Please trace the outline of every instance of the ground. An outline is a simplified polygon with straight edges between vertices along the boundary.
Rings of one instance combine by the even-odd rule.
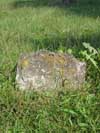
[[[66,88],[62,88],[62,91],[55,93],[43,92],[45,93],[29,92],[22,92],[18,90],[15,86],[15,76],[16,64],[20,54],[22,53],[35,51],[41,49],[45,49],[53,51],[67,52],[70,48],[73,52],[74,56],[81,60],[85,60],[80,56],[79,52],[84,49],[82,43],[87,42],[89,43],[100,52],[100,8],[100,4],[99,0],[95,1],[96,0],[80,0],[79,3],[73,4],[69,6],[63,5],[60,0],[52,1],[54,0],[42,0],[44,1],[36,0],[32,1],[24,0],[0,0],[0,132],[15,133],[28,133],[26,132],[33,133],[33,132],[40,133],[45,133],[49,132],[58,133],[62,133],[66,132],[70,133],[85,132],[89,133],[91,132],[96,133],[100,133],[100,85],[98,81],[98,74],[93,68],[90,75],[90,70],[91,65],[88,63],[88,72],[86,80],[86,83],[81,91],[71,92],[67,91]]]

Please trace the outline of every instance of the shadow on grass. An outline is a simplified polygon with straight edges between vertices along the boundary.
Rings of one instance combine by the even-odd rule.
[[[34,49],[36,52],[36,50],[45,49],[52,51],[56,51],[63,50],[61,51],[66,52],[69,50],[67,49],[71,49],[73,50],[73,54],[75,54],[75,56],[79,56],[79,51],[83,49],[84,49],[83,44],[82,46],[83,42],[91,43],[89,44],[95,48],[100,48],[100,35],[96,33],[94,33],[92,34],[87,36],[85,35],[80,36],[80,37],[78,36],[70,35],[66,37],[67,36],[57,36],[49,37],[51,36],[45,37],[41,37],[40,39],[36,38],[38,39],[34,38],[31,38],[28,36],[30,42],[29,42],[31,45],[31,49]],[[26,39],[25,41],[27,41]]]
[[[74,3],[69,5],[64,5],[62,2],[62,0],[54,0],[56,1],[50,0],[28,0],[30,1],[26,0],[18,1],[20,0],[16,1],[14,1],[12,5],[13,5],[13,8],[15,8],[30,7],[35,8],[39,7],[43,8],[41,7],[58,7],[64,9],[65,11],[69,11],[68,10],[74,14],[85,16],[93,17],[97,17],[100,16],[100,1],[98,0],[97,1],[93,0],[86,0],[88,1],[84,0],[85,1],[80,0],[78,3]]]
[[[61,1],[63,0],[54,0],[56,1],[50,0],[28,0],[30,1],[26,0],[21,0],[23,1],[15,1],[13,4],[13,5],[15,8],[28,7],[36,7],[49,6],[62,6],[63,4]]]

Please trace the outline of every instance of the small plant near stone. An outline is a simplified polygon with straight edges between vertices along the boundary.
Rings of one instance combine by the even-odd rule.
[[[90,86],[92,92],[95,92],[96,94],[100,92],[100,81],[99,83],[100,75],[100,62],[99,64],[100,60],[100,55],[99,50],[98,50],[92,46],[91,47],[90,43],[88,43],[84,42],[83,45],[85,49],[80,51],[80,56],[81,56],[83,60],[87,62],[87,73],[86,77],[87,76],[86,78],[87,82],[91,84],[91,88]]]
[[[97,69],[100,73],[100,69],[98,63],[99,52],[93,47],[88,43],[84,42],[83,45],[85,49],[86,50],[81,50],[80,53],[80,55],[82,55],[84,59],[88,62],[88,60],[91,64],[92,65],[96,68],[94,69]]]

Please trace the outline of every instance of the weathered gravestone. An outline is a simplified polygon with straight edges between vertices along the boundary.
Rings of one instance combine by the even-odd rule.
[[[48,51],[39,51],[29,54],[23,54],[20,58],[18,62],[17,69],[16,78],[16,82],[20,89],[26,90],[29,89],[41,90],[45,89],[47,90],[54,89],[60,87],[64,87],[73,89],[78,88],[82,85],[85,79],[85,74],[86,64],[83,62],[78,61],[78,60],[71,55],[67,54],[50,52]]]

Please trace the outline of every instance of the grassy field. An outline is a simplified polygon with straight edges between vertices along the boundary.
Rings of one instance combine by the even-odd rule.
[[[55,93],[50,93],[46,92],[42,93],[33,92],[22,92],[18,90],[15,86],[15,67],[20,54],[26,52],[30,52],[35,51],[41,49],[45,49],[53,51],[59,51],[68,52],[68,49],[72,49],[74,55],[81,60],[86,60],[80,55],[80,51],[84,50],[82,43],[85,42],[89,43],[100,52],[100,1],[90,0],[79,0],[79,3],[73,4],[69,6],[64,6],[60,0],[6,0],[0,0],[0,133],[100,133],[100,85],[99,81],[100,77],[100,73],[92,66],[91,62],[87,62],[87,72],[86,83],[81,91],[71,92],[67,91],[65,87],[62,91]],[[98,58],[98,64],[100,64],[100,55],[99,53]]]

